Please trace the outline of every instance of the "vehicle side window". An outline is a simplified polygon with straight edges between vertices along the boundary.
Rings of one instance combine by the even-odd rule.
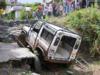
[[[44,28],[41,34],[41,36],[45,41],[46,39],[46,43],[47,42],[50,44],[52,42],[54,35],[50,33],[50,32],[45,29]]]
[[[35,26],[33,29],[33,31],[36,31],[34,32],[39,33],[41,27],[43,22],[39,21],[34,24]]]

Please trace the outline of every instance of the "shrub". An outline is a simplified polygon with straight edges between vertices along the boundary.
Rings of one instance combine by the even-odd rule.
[[[6,3],[5,1],[0,1],[0,9],[5,9],[7,4]]]
[[[25,10],[21,10],[20,13],[20,19],[22,20],[26,19],[27,15],[26,11]]]
[[[93,56],[100,55],[100,10],[96,9],[98,8],[91,8],[93,7],[89,8],[83,9],[77,11],[73,11],[75,12],[69,14],[67,17],[67,21],[66,22],[67,26],[75,29],[80,32],[83,37],[83,42],[87,43],[85,45],[85,46]]]
[[[21,20],[26,19],[28,16],[28,19],[32,19],[33,18],[32,14],[34,10],[34,13],[37,9],[38,4],[37,6],[37,4],[26,4],[24,5],[32,8],[32,11],[26,12],[28,11],[22,10],[20,12],[21,16],[20,17]]]
[[[15,19],[15,12],[13,11],[11,12],[7,14],[6,13],[5,19]]]
[[[0,15],[2,15],[4,11],[3,9],[0,9]]]

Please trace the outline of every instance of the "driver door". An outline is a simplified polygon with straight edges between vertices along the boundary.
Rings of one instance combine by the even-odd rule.
[[[29,32],[28,41],[31,47],[34,47],[36,42],[37,42],[38,35],[41,27],[42,26],[42,22],[41,21],[37,21],[39,22],[35,23],[34,27],[31,28]]]
[[[32,30],[32,31],[29,32],[29,34],[28,41],[31,47],[33,47],[37,36],[37,33],[36,32]]]

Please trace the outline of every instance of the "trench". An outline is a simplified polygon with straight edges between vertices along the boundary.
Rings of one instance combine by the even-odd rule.
[[[35,72],[33,62],[34,60],[30,58],[31,59],[24,59],[15,61],[11,61],[0,63],[0,75],[25,75],[25,73],[29,75],[29,74],[32,75],[29,73],[34,73],[34,75],[38,75],[39,74]],[[93,71],[85,71],[82,69],[81,69],[76,65],[75,64],[68,68],[66,67],[68,66],[57,64],[55,64],[45,63],[45,67],[43,64],[42,73],[41,71],[40,75],[93,75]],[[11,48],[12,46],[15,47],[17,46],[16,42],[9,37],[8,34],[9,34],[7,30],[9,29],[7,28],[13,27],[17,27],[17,25],[14,25],[14,22],[6,22],[0,21],[1,25],[0,23],[0,43],[3,43],[1,44],[0,45],[0,47],[4,47],[3,46],[5,47],[5,45],[8,45],[8,49],[9,47]],[[17,23],[21,23],[25,24],[25,22],[19,22]]]

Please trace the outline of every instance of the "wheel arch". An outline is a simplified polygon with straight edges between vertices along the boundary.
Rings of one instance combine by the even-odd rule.
[[[38,53],[42,55],[42,57],[45,56],[44,50],[42,48],[38,47],[35,48],[35,49]]]

